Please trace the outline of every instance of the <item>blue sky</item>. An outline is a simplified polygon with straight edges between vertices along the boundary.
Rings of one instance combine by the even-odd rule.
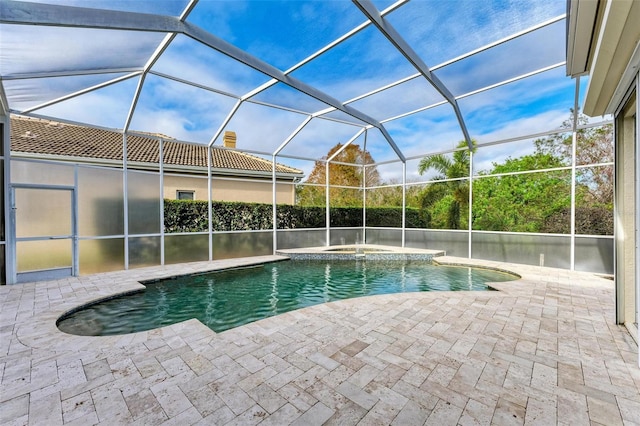
[[[69,100],[34,111],[39,114],[113,128],[123,128],[140,77],[138,73],[161,42],[165,34],[47,27],[0,26],[0,72],[4,78],[24,73],[40,73],[39,77],[83,69],[91,75],[3,80],[10,106],[18,112],[115,78],[131,77]],[[404,4],[386,16],[389,22],[456,97],[564,61],[564,20],[453,64],[442,67],[450,59],[563,14],[567,3],[563,0],[444,0],[417,0]],[[442,96],[420,77],[358,101],[353,98],[416,74],[415,68],[371,25],[292,72],[291,76],[357,109],[383,123],[406,157],[451,149],[463,137],[452,108],[448,103],[387,122],[394,117],[443,101]],[[153,68],[146,78],[131,123],[131,129],[165,134],[186,141],[208,143],[239,99],[271,78],[183,35],[177,35]],[[367,21],[351,1],[241,1],[201,0],[186,20],[284,72],[342,36]],[[573,103],[574,82],[566,77],[563,65],[547,72],[457,100],[472,137],[483,143],[557,128],[566,118]],[[308,116],[323,110],[328,106],[279,82],[243,103],[225,129],[237,131],[239,148],[271,154]],[[314,159],[321,157],[334,145],[352,139],[364,123],[337,111],[325,115],[339,121],[316,118],[289,143],[283,154]],[[187,2],[183,0],[99,0],[83,1],[59,0],[54,3],[179,16]],[[367,134],[367,147],[378,162],[398,158],[375,128]],[[283,158],[278,161],[308,170],[311,163]],[[381,9],[392,4],[386,0],[373,2]],[[396,171],[382,174],[389,179],[397,178]],[[355,142],[364,146],[364,136]]]

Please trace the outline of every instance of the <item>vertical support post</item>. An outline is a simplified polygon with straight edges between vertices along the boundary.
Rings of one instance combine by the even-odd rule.
[[[331,245],[330,242],[330,205],[329,182],[329,160],[325,164],[325,202],[326,210],[325,214],[326,226],[326,245],[327,247]]]
[[[577,133],[574,131],[572,135],[572,152],[571,175],[571,191],[570,198],[571,202],[570,227],[570,269],[571,271],[575,270],[575,218],[576,210],[575,206],[576,198],[575,196],[576,192],[576,186],[575,182],[576,176],[576,163],[575,159],[577,139]]]
[[[5,262],[6,274],[5,279],[7,284],[15,284],[17,281],[17,263],[16,252],[15,223],[14,204],[10,170],[11,165],[10,116],[8,113],[0,117],[4,124],[2,137],[4,142],[3,145],[4,150],[2,153],[4,160],[4,166],[3,175],[4,186],[3,190],[5,195],[3,205],[5,220]]]
[[[640,73],[636,74],[635,89],[636,102],[634,142],[635,150],[634,156],[635,158],[635,206],[636,210],[635,215],[635,289],[636,301],[635,305],[636,309],[635,316],[636,324],[640,324],[640,213],[638,205],[640,204],[640,158],[638,138],[640,138]],[[640,343],[640,326],[637,329],[637,337],[636,341]],[[640,368],[640,350],[638,356],[638,365]]]
[[[367,190],[367,173],[366,164],[363,163],[362,168],[362,181],[361,186],[363,191],[362,202],[362,213],[363,217],[362,218],[363,222],[362,231],[362,244],[366,243],[366,222],[367,200],[366,194]],[[363,152],[366,152],[367,144],[367,139],[368,131],[365,130],[364,137],[363,148]]]
[[[276,203],[276,178],[275,172],[276,164],[275,160],[277,156],[306,125],[312,120],[313,116],[308,116],[288,138],[273,152],[272,157],[272,170],[273,190],[272,188],[273,196],[273,203],[274,235],[273,237],[274,239],[273,245],[274,255],[277,248],[277,222],[276,218],[277,214]],[[236,107],[239,107],[241,101],[239,101]]]
[[[623,149],[620,139],[621,127],[619,124],[620,117],[616,115],[613,122],[614,142],[614,249],[613,258],[615,290],[615,316],[616,324],[620,325],[624,323],[624,284],[622,280],[620,267],[622,262],[619,258],[623,252],[624,247],[620,229],[622,222],[621,201],[623,198],[621,186],[622,182],[620,178],[623,174],[623,165],[621,153]]]
[[[578,110],[579,106],[578,102],[579,98],[580,77],[578,76],[575,83],[574,104],[572,122],[572,145],[571,168],[571,191],[570,198],[571,202],[570,227],[570,269],[571,271],[575,270],[575,238],[576,230],[575,226],[576,202],[576,163],[577,141]]]
[[[468,258],[471,259],[472,257],[472,239],[473,209],[473,164],[474,154],[473,150],[469,149],[469,185],[468,204],[469,202],[468,211]]]
[[[273,255],[275,255],[277,250],[277,196],[276,173],[276,156],[274,153],[272,156],[272,217],[273,239]]]
[[[211,145],[207,145],[207,183],[208,191],[207,189],[208,215],[208,237],[209,261],[213,261],[213,238],[212,215],[212,170]]]
[[[406,160],[403,160],[402,163],[402,241],[401,246],[404,248],[406,244]]]
[[[163,156],[164,146],[164,140],[161,138],[159,138],[159,181],[160,189],[159,187],[160,205],[160,219],[161,253],[161,265],[165,265],[165,230],[164,199],[164,160]]]
[[[362,164],[362,177],[363,177],[361,186],[363,194],[362,195],[362,218],[363,222],[362,231],[362,244],[366,243],[366,221],[367,201],[366,192],[367,194],[366,175],[367,171],[366,169],[366,165]]]
[[[124,227],[124,269],[127,270],[129,269],[129,226],[128,203],[128,185],[127,142],[127,135],[125,132],[123,135],[123,206],[124,221],[123,219]]]
[[[72,196],[72,247],[73,259],[72,266],[73,264],[72,276],[79,276],[79,222],[78,189],[79,185],[78,166],[77,163],[74,167],[74,188]]]

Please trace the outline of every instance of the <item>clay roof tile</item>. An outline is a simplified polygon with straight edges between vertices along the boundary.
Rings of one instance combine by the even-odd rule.
[[[11,119],[11,151],[16,152],[92,159],[113,160],[122,161],[122,134],[118,132],[39,119],[14,116]],[[272,161],[238,151],[214,146],[212,150],[212,167],[216,169],[228,169],[240,171],[272,172]],[[173,140],[166,140],[163,146],[164,162],[168,165],[207,167],[206,146],[183,143]],[[131,135],[127,137],[127,158],[129,162],[159,163],[159,143],[158,138],[164,135],[149,135],[149,137]],[[301,170],[277,163],[276,171],[280,173],[302,174]]]

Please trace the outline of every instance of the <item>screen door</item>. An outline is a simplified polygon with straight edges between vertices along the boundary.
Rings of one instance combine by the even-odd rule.
[[[23,187],[13,186],[13,196],[15,220],[17,274],[18,282],[33,281],[47,279],[55,279],[73,275],[75,254],[74,209],[74,188],[58,187],[34,186]]]

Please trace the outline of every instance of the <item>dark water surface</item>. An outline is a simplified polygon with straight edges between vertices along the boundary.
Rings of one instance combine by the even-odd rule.
[[[117,335],[147,330],[194,318],[198,319],[215,331],[219,332],[274,315],[309,306],[332,301],[369,295],[424,291],[491,290],[485,283],[517,280],[513,275],[488,270],[463,267],[438,266],[422,261],[362,261],[284,261],[252,267],[177,278],[146,284],[146,290],[95,304],[74,313],[59,322],[59,329],[70,334],[87,335]]]

